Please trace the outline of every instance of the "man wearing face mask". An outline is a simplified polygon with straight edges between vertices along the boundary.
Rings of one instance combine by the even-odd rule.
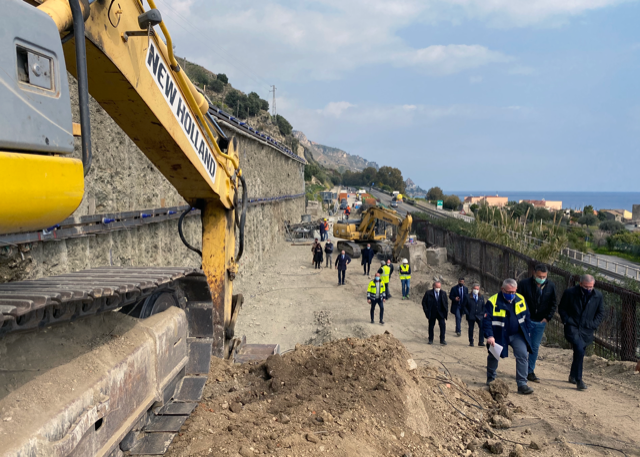
[[[557,310],[557,300],[555,288],[555,284],[547,278],[548,274],[548,270],[546,265],[540,264],[535,267],[533,276],[523,280],[518,283],[517,293],[523,296],[531,314],[531,332],[530,334],[532,351],[528,358],[528,371],[527,380],[539,383],[540,379],[534,374],[535,367],[541,342],[547,323],[551,321]]]
[[[530,334],[530,314],[523,296],[516,293],[518,283],[513,279],[505,279],[502,285],[501,292],[489,298],[485,307],[485,313],[483,319],[483,325],[484,335],[487,339],[487,347],[497,344],[503,347],[500,358],[508,358],[508,345],[512,347],[516,362],[516,379],[518,387],[518,393],[526,395],[533,393],[533,389],[527,385],[528,355],[531,351]],[[489,350],[487,361],[487,385],[495,380],[499,361]]]
[[[433,283],[433,288],[426,292],[422,300],[422,305],[424,313],[428,320],[428,329],[429,335],[428,344],[433,344],[435,323],[438,322],[440,333],[440,345],[447,345],[445,339],[446,323],[448,308],[448,302],[446,294],[441,289],[441,281],[437,281]]]
[[[386,300],[386,289],[385,284],[381,281],[381,277],[379,273],[376,273],[374,280],[370,282],[367,291],[367,301],[371,306],[370,312],[371,322],[373,325],[374,321],[375,308],[377,304],[380,309],[380,324],[384,325],[383,317],[384,313],[384,303]]]
[[[468,327],[469,346],[474,346],[474,328],[477,323],[479,331],[479,341],[478,346],[484,346],[483,325],[482,323],[485,310],[485,301],[484,296],[480,294],[480,285],[476,283],[473,285],[472,292],[468,297],[466,302],[466,306],[463,311],[467,318],[469,329]]]
[[[586,347],[594,341],[594,332],[602,322],[605,316],[604,302],[602,293],[594,289],[595,279],[590,275],[582,275],[578,286],[569,288],[564,291],[558,310],[564,325],[565,338],[573,347],[573,360],[569,377],[569,382],[577,385],[577,390],[584,390],[588,388],[582,379],[583,363]]]
[[[451,300],[451,314],[454,314],[456,319],[456,336],[461,337],[461,319],[463,311],[466,306],[466,302],[469,292],[466,286],[464,285],[465,279],[461,276],[457,285],[452,288],[449,295],[449,299]]]

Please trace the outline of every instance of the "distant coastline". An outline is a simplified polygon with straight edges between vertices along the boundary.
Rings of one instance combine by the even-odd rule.
[[[563,208],[577,209],[580,210],[587,205],[592,205],[596,210],[601,209],[625,209],[632,212],[633,204],[640,204],[640,192],[572,192],[550,191],[451,191],[443,189],[446,194],[453,194],[458,196],[462,200],[467,196],[499,195],[508,197],[509,201],[530,200],[537,200],[562,201]]]

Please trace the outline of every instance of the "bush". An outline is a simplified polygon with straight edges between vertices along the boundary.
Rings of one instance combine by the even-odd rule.
[[[221,81],[224,84],[228,84],[228,78],[226,75],[226,74],[221,73],[216,75],[217,79],[217,80]]]
[[[269,111],[269,104],[266,100],[260,99],[260,105],[261,103],[260,109],[267,111]]]
[[[590,226],[597,225],[598,221],[599,222],[597,217],[592,213],[583,216],[579,218],[577,222],[581,225],[585,225]]]
[[[207,85],[208,88],[214,92],[219,93],[223,92],[224,86],[224,85],[220,80],[216,79],[211,82],[211,83]]]
[[[598,219],[601,221],[606,221],[607,219],[606,213],[602,211],[599,211],[597,215]]]
[[[287,135],[291,134],[293,129],[292,125],[282,116],[280,115],[276,115],[276,122],[280,131],[280,133],[286,136]]]
[[[444,198],[444,194],[441,188],[437,187],[433,187],[428,190],[428,191],[426,195],[426,200],[441,200]]]
[[[447,195],[448,196],[445,196],[443,201],[443,205],[444,209],[457,210],[461,204],[461,202],[458,196],[454,195]]]
[[[599,229],[608,232],[616,234],[614,233],[622,232],[626,230],[624,225],[620,222],[616,221],[604,221],[599,224]]]

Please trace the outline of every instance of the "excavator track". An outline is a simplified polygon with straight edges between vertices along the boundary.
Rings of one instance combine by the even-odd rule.
[[[344,250],[346,254],[355,259],[361,257],[361,248],[359,244],[354,242],[344,241],[338,241],[337,246],[338,253]]]
[[[11,351],[6,351],[0,360],[0,376],[24,371],[36,372],[24,385],[16,386],[10,378],[0,377],[0,411],[12,418],[3,423],[3,443],[0,456],[42,455],[53,456],[88,456],[163,455],[179,430],[201,399],[208,374],[212,350],[225,338],[223,325],[213,305],[206,278],[201,271],[190,268],[134,268],[104,267],[35,280],[0,284],[0,343],[10,348],[10,341],[37,337],[46,343],[49,335],[60,329],[75,340],[75,329],[85,324],[100,328],[115,319],[118,323],[103,342],[81,356],[70,357],[64,366],[45,370],[22,367],[30,365],[29,354],[12,357]],[[31,405],[23,400],[34,390],[50,390],[51,394]],[[109,338],[116,329],[122,344]],[[75,372],[85,372],[83,376],[66,379]],[[241,305],[241,296],[235,296],[233,302]],[[60,383],[52,388],[53,379]]]

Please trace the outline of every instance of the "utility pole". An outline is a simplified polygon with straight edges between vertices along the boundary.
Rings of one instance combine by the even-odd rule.
[[[276,104],[276,86],[274,85],[272,85],[272,90],[269,91],[273,93],[272,103],[272,107],[271,105],[272,111],[272,116],[276,116],[277,115]]]

